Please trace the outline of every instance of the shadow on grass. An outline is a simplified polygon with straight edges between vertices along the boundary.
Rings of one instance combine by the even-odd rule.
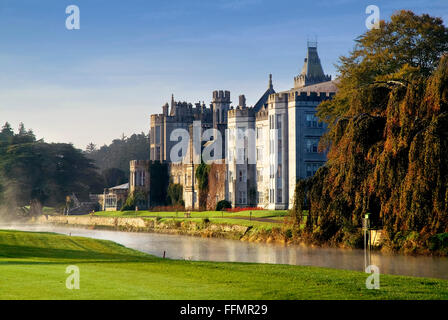
[[[37,258],[57,259],[76,260],[88,260],[85,262],[98,261],[122,262],[139,261],[152,261],[158,259],[160,259],[153,256],[137,253],[134,255],[130,253],[125,254],[113,253],[104,253],[86,250],[79,250],[61,249],[51,248],[29,247],[25,246],[1,245],[1,246],[0,258],[28,259]]]

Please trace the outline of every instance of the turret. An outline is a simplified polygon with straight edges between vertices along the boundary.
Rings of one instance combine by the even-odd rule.
[[[245,108],[246,106],[246,100],[245,95],[240,95],[239,98],[239,105],[241,108]]]
[[[294,88],[300,88],[306,86],[328,81],[332,80],[330,75],[325,75],[318,55],[317,48],[317,42],[308,42],[307,49],[307,55],[304,60],[304,64],[302,70],[300,74],[294,78]]]
[[[229,108],[231,103],[230,98],[230,93],[229,91],[225,91],[219,90],[221,91],[214,91],[213,94],[212,109],[213,107],[213,127],[217,129],[219,124],[226,124],[227,122],[227,112]]]

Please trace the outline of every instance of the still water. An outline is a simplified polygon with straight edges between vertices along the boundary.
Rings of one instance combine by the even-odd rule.
[[[207,261],[240,262],[250,262],[324,267],[362,271],[364,266],[364,250],[354,250],[327,248],[311,248],[302,246],[244,242],[236,240],[205,238],[187,236],[152,233],[135,233],[115,231],[98,230],[42,225],[0,225],[0,229],[12,229],[26,231],[47,231],[114,241],[128,247],[158,256],[163,256],[165,251],[166,258]],[[379,267],[381,274],[391,274],[448,279],[448,258],[417,256],[409,256],[379,253],[375,252],[371,256],[371,263]]]

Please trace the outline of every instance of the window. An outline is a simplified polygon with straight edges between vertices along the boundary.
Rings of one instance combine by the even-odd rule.
[[[257,170],[257,175],[256,179],[257,177],[257,182],[262,182],[263,180],[262,172],[261,170]]]
[[[313,176],[317,171],[322,164],[323,163],[307,163],[306,166],[306,176],[309,177]]]
[[[242,182],[243,176],[241,169],[239,172],[239,182]]]
[[[317,153],[318,151],[318,147],[319,139],[317,138],[306,138],[305,141],[306,152],[311,153]]]
[[[282,125],[281,127],[282,121],[282,115],[280,114],[278,115],[277,116],[277,129],[281,129]]]
[[[282,189],[277,189],[277,202],[280,203],[282,202]]]
[[[145,186],[145,173],[146,172],[142,171],[140,173],[140,186]]]
[[[262,127],[257,127],[256,134],[258,140],[261,140],[263,137],[262,131]]]
[[[262,159],[263,157],[263,148],[257,148],[257,159],[258,161]]]
[[[311,128],[321,128],[323,127],[323,123],[321,122],[319,122],[318,118],[314,115],[316,114],[306,114],[306,127]]]
[[[156,144],[160,144],[161,138],[161,128],[160,126],[156,126]]]
[[[246,192],[244,191],[240,191],[239,194],[239,203],[241,204],[245,204],[246,202]]]
[[[264,195],[263,192],[257,192],[257,202],[259,203],[263,203],[264,199],[263,198]]]

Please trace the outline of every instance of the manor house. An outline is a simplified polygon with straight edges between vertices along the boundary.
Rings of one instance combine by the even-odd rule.
[[[216,161],[211,165],[209,189],[205,203],[212,210],[218,201],[226,199],[235,207],[263,207],[267,209],[287,209],[292,207],[294,190],[297,180],[311,176],[326,162],[326,155],[318,151],[318,141],[327,128],[316,117],[316,107],[324,100],[331,99],[337,89],[330,76],[325,75],[317,51],[317,43],[308,42],[307,52],[301,72],[293,80],[293,88],[283,91],[275,92],[271,74],[266,90],[253,106],[247,106],[245,95],[240,95],[236,106],[232,106],[230,91],[221,90],[213,92],[211,104],[207,107],[204,102],[191,103],[176,101],[172,95],[170,104],[166,103],[162,108],[162,113],[150,115],[150,162],[157,161],[167,164],[170,183],[183,185],[183,198],[187,209],[198,209],[200,200],[195,173],[198,164],[194,164],[192,152],[184,155],[188,160],[181,163],[173,163],[170,158],[171,150],[178,141],[171,141],[170,137],[173,131],[180,128],[192,132],[193,121],[200,121],[201,131],[212,128],[218,130],[223,138],[222,157],[227,154],[227,161]],[[140,162],[132,162],[130,189],[135,190],[139,188],[149,191],[150,176],[146,166]],[[237,139],[246,139],[243,144],[247,146],[247,136],[239,134],[251,128],[255,134],[255,162],[247,161],[249,151],[237,154]],[[213,141],[207,141],[200,146],[203,148]],[[239,157],[243,157],[244,161],[233,161]]]

